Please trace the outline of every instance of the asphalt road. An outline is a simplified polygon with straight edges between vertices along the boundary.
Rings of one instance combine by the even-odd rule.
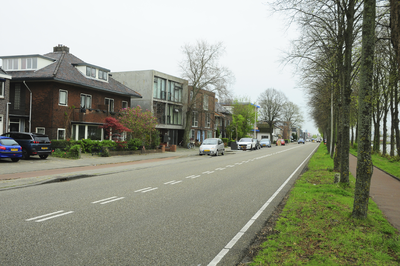
[[[294,145],[266,148],[256,151],[236,152],[217,157],[195,156],[170,160],[164,162],[121,166],[99,170],[96,176],[88,178],[11,190],[0,191],[1,218],[0,223],[0,265],[236,265],[256,234],[290,188],[305,165],[305,161],[318,146],[308,142],[307,145]]]

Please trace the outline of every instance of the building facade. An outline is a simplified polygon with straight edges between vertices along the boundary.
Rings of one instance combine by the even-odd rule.
[[[141,95],[118,82],[109,75],[110,71],[103,67],[93,65],[85,62],[71,54],[68,47],[60,45],[53,48],[53,52],[44,55],[32,54],[34,55],[1,56],[3,69],[12,77],[10,84],[10,101],[7,131],[32,132],[47,134],[50,139],[83,139],[104,140],[104,130],[99,127],[107,116],[117,116],[120,109],[128,107],[132,97],[140,99]]]
[[[0,135],[4,133],[9,129],[7,128],[8,122],[9,102],[9,91],[10,81],[12,78],[12,76],[6,74],[6,73],[1,67],[0,69]]]
[[[140,105],[142,109],[151,111],[157,119],[158,123],[156,127],[160,132],[161,143],[173,144],[177,145],[183,139],[188,93],[188,82],[183,79],[154,70],[145,70],[141,71],[112,72],[113,78],[135,91],[139,92],[143,98],[132,98],[131,103],[133,106]]]
[[[192,140],[202,143],[206,138],[213,138],[215,135],[215,120],[216,122],[215,113],[215,94],[216,93],[204,90],[199,90],[196,96],[196,99],[193,99],[193,88],[189,86],[189,95],[188,102],[195,100],[192,117],[192,123],[191,130],[189,135]]]

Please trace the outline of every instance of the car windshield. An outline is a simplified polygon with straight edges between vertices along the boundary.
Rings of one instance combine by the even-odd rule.
[[[216,145],[217,144],[217,140],[215,139],[207,139],[203,141],[203,145]]]
[[[240,142],[252,142],[252,139],[250,138],[243,138],[238,141]]]
[[[15,140],[11,139],[0,139],[0,143],[5,146],[19,146],[19,145]]]

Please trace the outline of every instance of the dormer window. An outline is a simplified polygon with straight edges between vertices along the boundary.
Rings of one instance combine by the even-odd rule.
[[[86,68],[86,76],[94,78],[96,78],[96,69],[88,66]]]
[[[24,55],[20,56],[13,56],[1,57],[2,61],[2,66],[4,70],[13,71],[18,71],[35,70],[40,69],[49,65],[56,61],[55,59],[39,55]]]
[[[21,58],[21,69],[37,69],[37,58]]]
[[[108,73],[104,71],[99,69],[98,73],[99,75],[99,77],[97,78],[107,81],[107,79]]]

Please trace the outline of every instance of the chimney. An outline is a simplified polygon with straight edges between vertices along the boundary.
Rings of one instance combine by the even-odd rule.
[[[53,47],[53,52],[62,52],[69,53],[69,47],[65,46],[61,44],[56,45],[58,46]]]

